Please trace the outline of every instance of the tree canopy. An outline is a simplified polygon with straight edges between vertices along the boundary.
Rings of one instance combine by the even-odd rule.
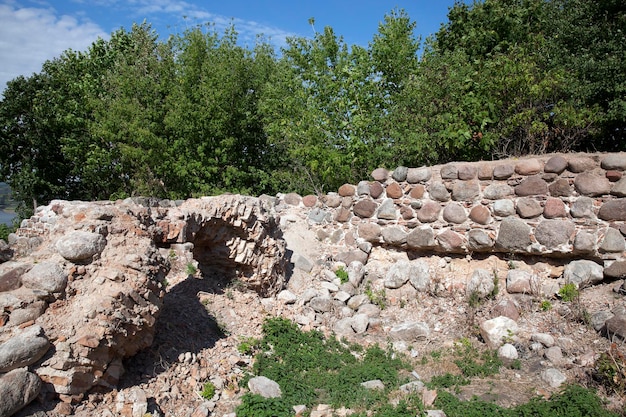
[[[456,160],[472,160],[557,151],[586,150],[626,150],[626,3],[616,0],[483,0],[470,5],[457,1],[437,33],[423,42],[415,33],[416,23],[402,10],[393,10],[384,17],[368,45],[349,45],[329,26],[309,37],[288,38],[287,46],[277,51],[261,36],[252,47],[240,45],[234,25],[219,34],[212,25],[199,26],[161,41],[148,22],[114,32],[108,40],[99,39],[83,52],[69,50],[43,65],[39,73],[10,80],[0,103],[0,180],[8,183],[24,217],[37,205],[55,199],[110,199],[144,195],[175,199],[227,192],[254,194],[296,191],[302,193],[331,191],[344,183],[362,180],[376,167],[417,166]]]

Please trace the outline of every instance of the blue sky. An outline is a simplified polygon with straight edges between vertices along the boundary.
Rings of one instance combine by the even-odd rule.
[[[315,18],[315,29],[320,30],[325,26],[331,26],[349,45],[358,44],[364,46],[371,40],[385,14],[396,8],[403,8],[417,24],[416,32],[424,38],[438,30],[441,24],[447,20],[448,8],[454,4],[454,0],[327,0],[305,1],[269,0],[261,1],[225,0],[218,1],[174,0],[0,0],[0,91],[4,90],[6,82],[20,75],[28,76],[41,70],[42,63],[59,55],[67,49],[84,50],[99,37],[108,38],[110,33],[122,27],[129,29],[134,22],[140,23],[145,20],[165,39],[169,33],[182,33],[186,28],[211,21],[219,31],[233,22],[244,44],[253,45],[256,35],[263,33],[275,46],[283,46],[288,36],[313,36],[313,30],[308,23],[309,18]]]

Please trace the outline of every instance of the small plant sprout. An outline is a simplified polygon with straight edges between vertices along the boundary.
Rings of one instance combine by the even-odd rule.
[[[573,301],[579,297],[579,291],[575,283],[567,283],[560,288],[558,293],[561,298],[564,302],[569,302]]]
[[[547,300],[543,300],[540,305],[540,309],[543,311],[548,311],[552,309],[552,304],[551,302]]]
[[[212,399],[214,396],[216,391],[216,387],[215,386],[211,381],[207,381],[203,386],[203,390],[201,391],[200,396],[205,399],[208,400]]]
[[[343,267],[339,267],[335,272],[335,274],[340,280],[341,284],[344,284],[348,282],[349,281],[349,277],[348,273]]]
[[[187,275],[194,275],[196,274],[198,270],[196,266],[193,263],[189,262],[186,266],[186,271]]]

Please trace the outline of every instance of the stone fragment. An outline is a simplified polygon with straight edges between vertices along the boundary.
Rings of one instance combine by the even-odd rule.
[[[567,264],[564,269],[563,276],[566,283],[571,283],[575,284],[580,288],[595,284],[603,280],[603,267],[595,262],[590,260],[576,260]]]
[[[520,314],[518,304],[513,300],[509,298],[504,298],[498,302],[492,311],[491,317],[493,318],[503,316],[515,321],[515,320],[519,319]]]
[[[411,265],[409,261],[403,260],[394,263],[389,269],[384,279],[384,287],[392,289],[399,288],[408,282],[410,275]]]
[[[622,179],[623,175],[623,173],[619,171],[613,170],[608,170],[610,171],[606,171],[605,175],[607,179],[611,182],[617,182]]]
[[[544,355],[552,364],[559,365],[563,362],[563,354],[561,348],[558,346],[553,346],[546,349]]]
[[[509,196],[513,195],[514,191],[508,184],[495,182],[487,186],[483,191],[483,197],[490,200],[495,200],[502,199]]]
[[[514,188],[515,194],[521,197],[526,196],[539,196],[548,194],[548,185],[541,177],[537,175],[533,175],[524,179]]]
[[[371,174],[372,178],[376,181],[380,182],[384,182],[388,179],[389,174],[387,170],[383,168],[376,168]]]
[[[541,371],[541,379],[548,384],[551,388],[557,388],[561,386],[567,379],[565,375],[557,369],[553,368],[549,368]]]
[[[357,185],[357,194],[358,196],[362,196],[364,195],[369,196],[370,194],[370,183],[367,181],[360,181]]]
[[[494,280],[494,276],[493,272],[483,269],[478,268],[474,270],[469,281],[466,286],[466,295],[468,298],[475,294],[481,299],[485,298],[490,295],[494,291],[495,285]]]
[[[553,219],[551,220],[544,220],[539,223],[535,229],[535,237],[538,242],[550,249],[555,249],[560,245],[568,244],[575,232],[575,226],[573,222],[569,220],[557,220]]]
[[[509,164],[502,164],[504,165],[499,165],[495,167],[493,171],[493,175],[494,179],[499,180],[504,180],[509,178],[514,174],[515,170],[514,166],[513,166]]]
[[[19,288],[22,284],[21,279],[22,275],[28,271],[32,266],[32,264],[14,261],[11,261],[0,264],[0,292],[8,291]]]
[[[342,201],[342,197],[341,197],[336,193],[329,193],[323,197],[323,201],[325,205],[331,208],[336,208],[340,206]]]
[[[441,210],[441,206],[439,203],[432,201],[426,201],[423,205],[416,213],[416,217],[423,223],[431,223],[437,221],[439,217]]]
[[[606,177],[590,172],[585,172],[576,176],[574,182],[574,186],[577,192],[581,195],[593,197],[610,194],[611,188],[611,183]]]
[[[626,242],[621,234],[617,229],[611,227],[607,227],[604,238],[599,248],[600,252],[611,253],[620,253],[626,251]]]
[[[33,325],[23,330],[19,333],[0,345],[0,372],[6,372],[35,363],[47,352],[50,346],[48,339],[44,334],[41,326],[37,325]]]
[[[366,332],[369,325],[369,321],[370,319],[368,315],[362,313],[360,314],[355,314],[352,318],[351,322],[351,326],[356,334],[362,334]]]
[[[386,191],[386,195],[388,198],[395,199],[401,198],[403,195],[403,190],[401,186],[396,182],[391,182],[393,183],[388,184],[385,190]]]
[[[408,169],[406,181],[411,184],[414,184],[422,182],[426,182],[430,180],[432,176],[431,168],[427,167],[423,167],[419,168],[410,168]]]
[[[508,270],[506,281],[506,289],[508,293],[512,293],[533,294],[537,292],[538,286],[538,277],[528,271],[518,269]]]
[[[505,341],[515,336],[518,331],[518,325],[515,321],[503,316],[484,321],[480,325],[480,333],[483,338],[490,349],[494,350],[499,348]]]
[[[551,335],[544,333],[533,333],[531,336],[531,341],[534,341],[540,343],[544,346],[548,348],[554,346],[555,344],[555,339]]]
[[[531,242],[530,235],[530,227],[524,222],[518,219],[512,218],[506,218],[501,222],[495,246],[502,250],[514,252],[526,251]]]
[[[431,279],[430,269],[428,263],[422,260],[417,259],[410,262],[409,280],[411,284],[417,291],[424,292],[428,291],[430,287]]]
[[[458,169],[456,165],[452,164],[448,164],[441,167],[440,174],[442,179],[457,179],[458,177]]]
[[[119,415],[134,417],[143,417],[146,415],[148,407],[148,399],[145,391],[138,387],[134,387],[129,390],[125,390],[119,391],[116,397],[116,410]]]
[[[375,213],[378,206],[376,203],[370,200],[360,200],[354,205],[353,210],[354,214],[362,218],[371,218]]]
[[[549,159],[544,166],[544,172],[548,173],[552,173],[561,174],[567,168],[568,162],[563,156],[559,155],[555,155]]]
[[[404,323],[398,324],[392,327],[389,332],[389,336],[394,340],[398,340],[407,341],[407,342],[420,340],[428,338],[430,331],[429,327],[426,323],[422,322],[406,322]]]
[[[597,167],[597,163],[591,158],[587,157],[574,157],[569,158],[568,165],[568,170],[574,173],[579,173],[592,170]]]
[[[456,201],[474,201],[479,197],[480,193],[480,184],[476,179],[471,181],[455,181],[452,188],[452,199]]]
[[[437,201],[445,202],[450,200],[450,194],[448,190],[443,183],[438,181],[434,181],[430,183],[428,190],[430,198]]]
[[[598,212],[598,217],[603,220],[610,221],[626,221],[626,198],[619,198],[621,199],[610,200],[604,203],[600,208]]]
[[[392,178],[398,182],[402,182],[406,180],[408,172],[408,168],[403,166],[398,166],[392,173]]]
[[[63,236],[57,241],[56,246],[58,253],[66,259],[73,262],[80,261],[85,261],[90,259],[95,255],[100,254],[106,245],[106,240],[101,234],[82,231],[74,231]]]
[[[34,400],[39,394],[41,389],[42,383],[40,379],[35,373],[29,372],[27,368],[19,368],[11,371],[5,374],[0,376],[0,416],[8,417],[13,415]]]
[[[303,205],[308,208],[314,207],[317,203],[318,201],[317,196],[313,195],[307,195],[302,198]]]
[[[494,243],[493,239],[484,231],[480,229],[473,229],[468,232],[467,236],[468,244],[468,249],[472,251],[485,251],[489,250],[493,247]]]
[[[464,241],[462,236],[452,230],[447,229],[437,235],[436,239],[441,249],[446,252],[450,252],[455,253],[463,251],[463,245]]]
[[[520,175],[528,176],[532,175],[537,174],[541,171],[543,167],[541,162],[537,159],[525,159],[519,161],[515,166],[515,172]]]
[[[289,304],[294,304],[297,300],[297,298],[295,294],[288,290],[284,290],[280,292],[279,292],[276,298],[284,304],[288,305]]]
[[[619,197],[626,197],[626,176],[615,183],[611,191],[611,194],[616,196]]]
[[[369,303],[369,298],[364,294],[359,294],[350,298],[347,302],[347,306],[354,310],[358,310],[361,306],[367,303]]]
[[[589,197],[581,196],[572,203],[570,207],[570,213],[572,217],[577,218],[592,218],[594,215],[593,210],[594,200]]]
[[[621,153],[609,154],[602,159],[601,163],[601,167],[606,170],[615,170],[626,171],[626,153]]]
[[[496,200],[493,204],[493,211],[494,215],[501,217],[506,217],[511,216],[515,214],[515,206],[513,200],[503,199],[501,200]]]
[[[548,186],[549,194],[554,197],[567,197],[571,195],[571,188],[568,180],[563,178],[559,178]]]
[[[509,343],[505,343],[505,344],[501,346],[498,350],[498,357],[506,363],[510,363],[515,360],[519,358],[519,354],[515,346]]]
[[[28,288],[44,291],[50,293],[63,292],[67,284],[67,275],[61,267],[57,263],[49,262],[43,262],[34,265],[30,270],[23,275],[21,279],[24,286]]]
[[[621,261],[616,261],[612,263],[604,269],[604,274],[607,278],[618,279],[626,279],[626,260],[619,260]]]
[[[527,197],[525,198],[521,198],[517,200],[517,207],[516,209],[519,216],[523,218],[533,218],[538,216],[543,213],[543,209],[539,203],[539,202],[532,198]]]
[[[435,247],[437,244],[434,237],[434,233],[432,228],[428,227],[421,227],[412,230],[407,236],[407,246],[412,249],[426,249]]]
[[[543,212],[543,216],[548,219],[552,219],[556,218],[565,217],[567,216],[564,202],[560,199],[551,197],[546,200]]]
[[[358,227],[358,235],[363,239],[368,242],[377,242],[380,240],[382,231],[381,227],[375,223],[368,222],[366,223],[360,223]]]
[[[13,251],[9,245],[2,239],[0,239],[0,263],[6,262],[10,260],[11,259],[13,255]]]
[[[279,398],[283,395],[279,385],[274,381],[266,377],[262,376],[252,377],[248,382],[248,387],[251,393],[260,395],[265,398]]]
[[[360,385],[369,390],[382,390],[386,389],[382,381],[377,379],[378,380],[373,380],[362,382]]]
[[[467,215],[464,208],[458,203],[453,202],[448,204],[447,204],[443,211],[443,219],[447,222],[451,223],[460,224],[467,220]]]
[[[488,207],[481,205],[475,205],[470,211],[469,218],[474,222],[483,225],[489,224],[492,220],[491,213]]]
[[[477,167],[473,165],[467,164],[464,165],[460,165],[458,168],[458,179],[463,180],[471,180],[477,177]]]
[[[396,220],[398,216],[396,206],[392,199],[385,199],[378,209],[377,214],[378,219],[390,220]]]
[[[382,229],[382,237],[384,242],[392,246],[399,246],[405,243],[407,238],[407,234],[402,228],[398,227],[387,227]]]

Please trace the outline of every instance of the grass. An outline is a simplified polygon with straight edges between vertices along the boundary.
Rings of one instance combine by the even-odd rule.
[[[307,405],[307,411],[302,416],[310,416],[310,410],[319,404],[330,404],[334,409],[345,407],[354,410],[353,417],[424,417],[425,409],[418,394],[401,394],[398,387],[409,380],[403,377],[411,367],[407,359],[379,346],[363,347],[334,337],[326,338],[318,331],[303,332],[294,322],[280,318],[272,318],[264,322],[262,339],[244,339],[240,345],[240,350],[249,353],[256,352],[253,374],[265,376],[277,382],[283,393],[281,398],[268,399],[249,393],[245,394],[236,410],[237,417],[273,417],[294,416],[293,405]],[[442,409],[448,417],[556,417],[619,417],[605,409],[601,399],[591,390],[575,385],[568,386],[550,399],[534,398],[527,403],[513,408],[504,408],[477,398],[466,401],[460,400],[447,390],[470,383],[473,378],[484,378],[499,372],[501,364],[495,352],[482,350],[476,347],[467,339],[461,339],[450,352],[460,371],[458,375],[447,374],[435,377],[427,385],[431,388],[437,388],[438,395],[433,408]],[[368,391],[360,383],[379,378],[386,385],[383,391]],[[433,351],[429,355],[435,362],[441,359],[442,351]],[[614,375],[615,368],[604,371],[607,376]],[[248,382],[244,379],[242,386]]]

